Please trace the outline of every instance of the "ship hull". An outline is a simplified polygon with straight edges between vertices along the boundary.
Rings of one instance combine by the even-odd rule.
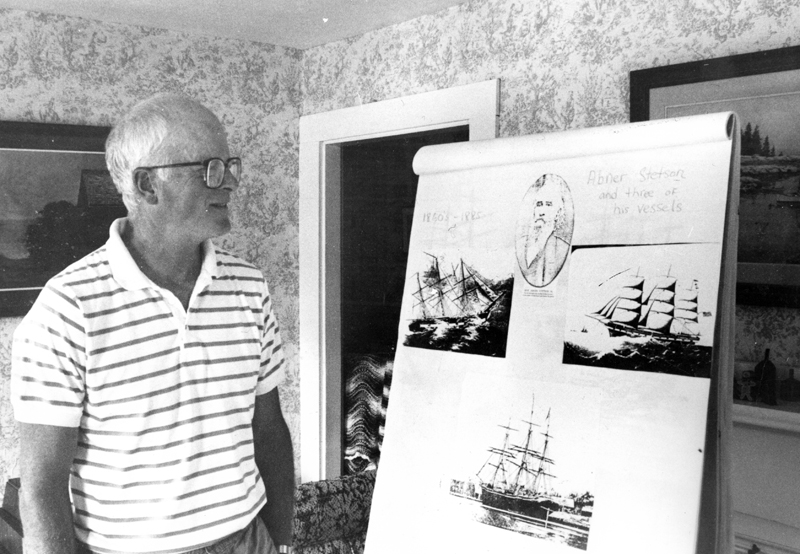
[[[680,335],[661,332],[644,328],[639,328],[624,324],[604,320],[595,316],[595,314],[589,314],[589,316],[599,320],[607,329],[609,336],[614,337],[620,337],[624,336],[636,338],[640,337],[658,339],[667,342],[673,343],[694,344],[699,340],[699,337],[694,335]]]
[[[515,495],[505,492],[491,489],[484,486],[481,493],[481,503],[485,506],[519,514],[528,517],[546,520],[548,517],[549,513],[560,510],[559,504],[546,497],[528,497]]]

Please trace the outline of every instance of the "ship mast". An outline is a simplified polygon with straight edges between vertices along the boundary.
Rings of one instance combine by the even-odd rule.
[[[502,486],[508,486],[506,465],[505,460],[508,458],[513,460],[513,455],[509,450],[509,436],[511,431],[517,431],[510,426],[510,421],[508,426],[498,426],[506,430],[502,448],[489,447],[490,456],[478,472],[479,476],[487,465],[494,468],[494,470],[489,484],[494,488],[497,487],[498,479],[498,475],[502,480]],[[492,463],[492,459],[497,456],[497,463]]]
[[[455,282],[451,290],[454,294],[454,301],[457,301],[459,308],[464,316],[476,314],[486,309],[487,305],[491,306],[494,301],[496,296],[476,271],[468,265],[461,259],[458,267],[453,267],[453,275]],[[460,269],[460,278],[458,274]]]
[[[442,283],[444,280],[441,275],[441,272],[439,266],[438,258],[429,254],[427,254],[433,258],[437,281],[435,289],[436,289],[438,297],[438,303],[440,307],[442,317],[446,317],[447,315],[445,307],[445,297]]]
[[[550,409],[548,412],[546,419],[546,430],[543,434],[545,438],[541,454],[539,458],[540,461],[538,470],[535,477],[533,491],[538,493],[540,487],[542,487],[545,478],[553,476],[545,470],[550,468],[546,467],[553,463],[547,456],[547,449],[550,438],[553,438],[549,435],[550,419]],[[548,492],[545,489],[544,492]]]
[[[424,296],[423,288],[419,276],[419,271],[416,274],[418,285],[418,290],[417,294],[419,297],[419,304],[421,307],[422,319],[428,319],[431,317],[426,304]]]
[[[530,475],[534,471],[530,468],[529,459],[532,453],[538,454],[531,450],[531,443],[534,425],[533,421],[534,409],[535,395],[532,395],[532,402],[530,416],[529,420],[524,422],[528,424],[527,434],[524,447],[513,447],[513,449],[521,453],[521,455],[514,481],[512,491],[517,492],[521,486],[520,481],[523,475]]]

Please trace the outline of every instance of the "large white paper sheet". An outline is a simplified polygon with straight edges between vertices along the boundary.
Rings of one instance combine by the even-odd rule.
[[[732,143],[730,114],[715,115],[423,149],[414,162],[420,177],[384,446],[374,495],[366,549],[368,554],[403,552],[693,552],[696,546],[706,420],[712,365]]]

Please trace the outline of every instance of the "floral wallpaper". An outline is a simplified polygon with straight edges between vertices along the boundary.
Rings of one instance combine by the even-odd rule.
[[[510,0],[473,0],[434,14],[344,40],[303,51],[303,114],[311,114],[496,78],[502,80],[498,137],[513,136],[628,122],[628,73],[633,70],[783,47],[800,44],[800,4],[795,0],[542,0],[522,2]],[[800,368],[800,310],[741,306],[737,307],[736,358],[748,363],[762,359],[764,347],[772,347],[772,358],[783,377],[791,366]]]
[[[790,0],[474,0],[442,11],[352,38],[301,51],[288,48],[14,10],[0,10],[0,120],[39,121],[108,126],[133,103],[159,90],[183,91],[205,102],[221,117],[229,130],[231,146],[245,159],[245,177],[234,208],[235,230],[221,242],[263,269],[271,285],[289,356],[290,377],[280,393],[295,441],[299,440],[298,326],[298,120],[300,116],[500,77],[501,83],[500,137],[626,122],[628,118],[628,74],[630,70],[799,44],[800,4]],[[776,354],[800,364],[800,320],[795,311],[741,307],[737,312],[737,357],[751,357],[769,340]],[[18,319],[0,320],[0,480],[15,473],[17,438],[8,404],[9,342]]]
[[[499,136],[512,136],[624,122],[628,120],[628,74],[631,70],[794,45],[800,23],[800,7],[795,0],[542,0],[522,2],[509,0],[474,0],[449,9],[354,38],[306,50],[303,57],[304,115],[495,78],[502,79]]]

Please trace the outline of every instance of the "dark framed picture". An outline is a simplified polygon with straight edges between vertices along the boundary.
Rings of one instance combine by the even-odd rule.
[[[0,122],[0,317],[22,316],[26,313],[48,279],[72,263],[102,245],[107,240],[109,224],[116,218],[125,216],[126,210],[105,166],[104,147],[110,128],[69,125],[16,122]]]
[[[631,122],[725,111],[736,111],[741,125],[741,176],[738,249],[737,304],[800,307],[800,173],[800,46],[791,47],[634,71],[630,73],[630,118]]]

